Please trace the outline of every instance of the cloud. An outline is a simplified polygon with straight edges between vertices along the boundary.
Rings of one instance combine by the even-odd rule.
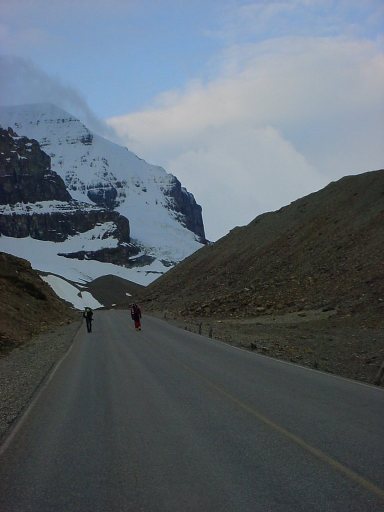
[[[181,91],[170,91],[158,97],[152,106],[143,111],[113,118],[108,121],[131,149],[147,160],[160,164],[175,174],[195,195],[202,206],[208,237],[215,239],[236,225],[247,223],[258,214],[284,205],[344,175],[383,167],[384,55],[374,43],[333,38],[281,38],[261,43],[231,46],[220,58],[220,77],[207,83],[196,81]]]
[[[19,57],[0,55],[0,89],[1,93],[0,100],[0,105],[16,105],[34,103],[51,103],[63,109],[76,116],[90,129],[101,135],[114,140],[118,139],[115,132],[94,114],[81,94],[70,86],[64,84],[58,79],[50,76],[38,67],[32,62]]]
[[[182,181],[196,196],[203,203],[205,225],[208,237],[214,239],[225,234],[233,227],[249,223],[259,213],[277,209],[288,201],[311,192],[322,187],[326,183],[303,156],[273,127],[267,126],[262,128],[243,123],[237,126],[225,126],[206,133],[205,143],[194,149],[189,150],[169,160],[168,168],[175,171]]]

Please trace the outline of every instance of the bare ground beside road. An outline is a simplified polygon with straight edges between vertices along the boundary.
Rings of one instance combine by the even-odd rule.
[[[155,316],[165,319],[171,323],[187,330],[217,339],[232,345],[272,357],[349,378],[372,384],[384,360],[384,330],[378,326],[364,326],[361,321],[347,317],[339,318],[333,312],[313,311],[247,318],[206,318],[177,316],[169,312],[150,312]]]
[[[78,317],[78,313],[56,295],[48,284],[43,281],[28,261],[5,253],[0,252],[0,359],[17,347],[22,347],[24,343],[28,344],[30,339],[43,333],[75,321]]]
[[[79,319],[78,321],[58,327],[53,328],[30,339],[27,343],[21,344],[15,348],[4,357],[0,357],[0,443],[29,404],[42,384],[58,362],[68,350],[81,324]]]

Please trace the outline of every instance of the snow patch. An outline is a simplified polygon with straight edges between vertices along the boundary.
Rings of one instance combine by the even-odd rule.
[[[93,309],[97,309],[103,307],[89,292],[82,291],[77,288],[58,276],[52,275],[48,275],[46,276],[41,276],[42,279],[49,284],[56,294],[61,298],[72,304],[77,310],[82,310],[86,307],[90,307]]]
[[[0,205],[0,214],[5,215],[19,214],[20,215],[47,214],[58,212],[65,213],[75,213],[81,208],[82,211],[87,211],[100,210],[100,208],[86,203],[71,203],[54,200],[50,201],[43,201],[32,203],[18,203],[11,205],[8,204]]]
[[[0,238],[0,250],[21,258],[26,258],[30,261],[32,268],[36,270],[59,275],[70,281],[82,283],[86,283],[102,276],[111,274],[136,283],[146,286],[153,282],[157,278],[168,270],[160,261],[156,260],[151,264],[141,267],[131,269],[109,263],[104,263],[93,260],[79,260],[58,256],[58,253],[70,252],[68,248],[78,249],[77,241],[83,243],[81,237],[73,237],[72,241],[73,245],[68,245],[67,241],[61,242],[53,242],[36,240],[30,237],[20,238],[7,237],[3,235]]]

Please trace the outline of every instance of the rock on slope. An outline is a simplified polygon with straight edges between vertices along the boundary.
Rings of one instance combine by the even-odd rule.
[[[198,251],[147,288],[144,297],[147,309],[167,309],[180,315],[206,317],[246,317],[321,308],[335,308],[339,313],[348,315],[361,314],[375,322],[383,322],[384,300],[384,170],[346,177],[277,211],[261,215],[244,227],[236,228],[219,241]]]

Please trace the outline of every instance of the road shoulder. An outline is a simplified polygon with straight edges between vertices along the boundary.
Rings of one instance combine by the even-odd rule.
[[[82,321],[76,321],[39,335],[28,342],[16,348],[0,360],[0,442],[4,441],[5,438],[28,405],[39,388],[53,369],[58,361],[62,358],[71,345]]]

